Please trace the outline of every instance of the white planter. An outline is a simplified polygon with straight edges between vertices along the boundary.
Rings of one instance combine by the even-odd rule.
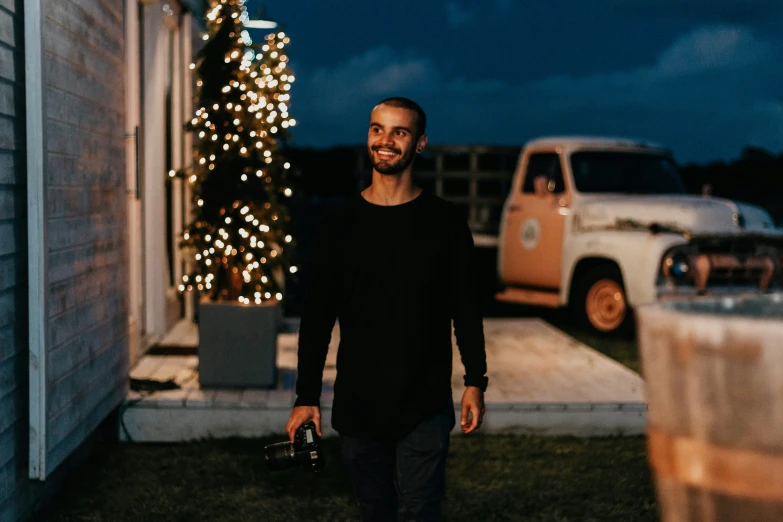
[[[267,388],[275,386],[277,375],[276,368],[277,334],[281,319],[282,309],[278,302],[258,305],[244,305],[240,303],[203,301],[199,305],[199,381],[202,388]]]

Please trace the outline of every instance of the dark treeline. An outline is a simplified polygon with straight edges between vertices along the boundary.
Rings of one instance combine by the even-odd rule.
[[[703,185],[710,185],[713,196],[759,205],[769,211],[778,226],[783,225],[783,154],[775,155],[763,149],[751,147],[746,147],[738,159],[728,162],[721,161],[700,165],[687,165],[682,168],[683,178],[689,193],[701,193]]]

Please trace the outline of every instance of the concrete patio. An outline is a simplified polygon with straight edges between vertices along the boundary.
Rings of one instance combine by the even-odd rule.
[[[640,376],[624,366],[568,336],[540,319],[484,319],[490,385],[485,397],[487,411],[482,431],[494,433],[592,436],[644,434],[646,407],[643,382]],[[179,388],[143,393],[131,390],[123,407],[120,431],[121,440],[143,442],[168,442],[237,436],[254,437],[283,432],[295,397],[297,335],[295,331],[278,335],[278,383],[275,389],[201,390],[198,380],[198,357],[194,355],[145,355],[131,372],[133,378],[164,382],[172,380]],[[325,368],[322,407],[325,437],[334,433],[330,428],[332,386],[336,375],[335,363],[339,337],[339,325],[335,325]],[[198,333],[195,324],[182,322],[159,345],[177,350],[192,350],[198,345]],[[454,339],[454,371],[452,379],[455,405],[461,400],[463,370]],[[296,329],[296,322],[289,323],[291,331]]]

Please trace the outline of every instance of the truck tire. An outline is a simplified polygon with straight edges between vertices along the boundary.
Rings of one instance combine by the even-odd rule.
[[[627,336],[632,334],[632,312],[628,305],[621,273],[617,265],[607,264],[603,264],[591,267],[575,284],[571,304],[572,311],[579,325],[589,330],[593,333],[603,335],[616,335]]]

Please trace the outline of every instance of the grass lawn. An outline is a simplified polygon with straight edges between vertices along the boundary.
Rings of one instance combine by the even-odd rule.
[[[328,468],[319,474],[297,469],[274,474],[265,470],[262,446],[285,437],[270,439],[235,439],[174,445],[116,444],[104,446],[70,479],[43,520],[50,521],[255,521],[338,521],[359,520],[347,478],[339,461],[338,439],[325,439]],[[453,436],[449,459],[447,498],[444,504],[444,521],[656,521],[654,494],[642,437],[589,439],[511,436]]]

